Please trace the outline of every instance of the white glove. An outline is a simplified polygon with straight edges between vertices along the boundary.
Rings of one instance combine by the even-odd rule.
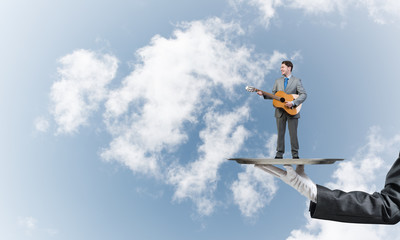
[[[284,168],[288,171],[285,171],[275,166],[271,165],[255,165],[255,167],[259,168],[279,178],[287,184],[291,186],[295,189],[300,193],[305,196],[310,200],[316,203],[317,201],[317,188],[315,183],[305,174],[304,169],[304,165],[298,165],[295,171],[291,165],[284,165]]]

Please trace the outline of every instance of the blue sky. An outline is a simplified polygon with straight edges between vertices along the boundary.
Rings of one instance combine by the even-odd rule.
[[[230,157],[273,157],[276,134],[272,103],[244,90],[245,85],[252,85],[270,92],[275,79],[280,76],[279,67],[282,59],[291,59],[294,64],[293,75],[301,78],[309,97],[303,105],[299,128],[301,157],[338,157],[347,159],[343,163],[326,166],[310,166],[305,170],[315,183],[346,190],[378,191],[382,188],[386,171],[398,155],[400,143],[400,114],[397,108],[399,83],[396,79],[397,69],[400,4],[395,1],[328,0],[320,1],[279,0],[169,1],[32,1],[19,0],[0,2],[1,56],[0,106],[3,112],[1,123],[2,166],[0,170],[0,239],[332,239],[352,239],[356,236],[368,239],[398,239],[398,226],[376,226],[345,224],[309,219],[306,198],[284,184],[257,169],[226,161]]]

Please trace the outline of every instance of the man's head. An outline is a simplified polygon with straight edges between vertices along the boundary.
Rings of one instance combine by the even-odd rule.
[[[281,71],[282,75],[286,76],[286,77],[290,76],[293,69],[293,65],[291,61],[283,61],[281,65]]]

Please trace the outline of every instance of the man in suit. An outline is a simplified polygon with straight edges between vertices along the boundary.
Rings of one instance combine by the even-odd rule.
[[[286,123],[288,123],[289,133],[290,137],[292,158],[299,158],[299,144],[297,135],[298,121],[300,117],[300,113],[293,116],[287,113],[281,108],[276,108],[275,113],[276,122],[277,128],[278,133],[276,154],[275,158],[282,159],[285,151],[285,139]],[[298,106],[306,100],[307,95],[305,90],[302,85],[301,79],[297,78],[292,75],[293,67],[292,62],[288,61],[283,61],[281,65],[281,72],[283,76],[275,81],[272,92],[274,94],[279,91],[283,91],[288,94],[298,94],[299,96],[295,100],[284,103],[289,108]],[[258,94],[264,97],[264,99],[270,99],[270,97],[264,95],[262,91],[259,91]]]
[[[351,223],[386,224],[397,224],[400,220],[400,154],[387,174],[384,188],[379,192],[371,194],[359,191],[346,192],[339,190],[331,190],[323,186],[317,185],[312,182],[304,172],[304,165],[298,165],[295,171],[291,165],[285,165],[286,171],[272,165],[255,165],[259,168],[279,178],[305,196],[310,200],[310,214],[312,218]]]

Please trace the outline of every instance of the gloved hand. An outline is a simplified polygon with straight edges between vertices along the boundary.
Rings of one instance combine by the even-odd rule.
[[[317,201],[317,188],[315,183],[305,174],[304,169],[304,165],[298,165],[295,171],[291,165],[284,165],[285,171],[275,166],[271,165],[255,165],[255,167],[259,168],[279,178],[287,184],[294,188],[300,193],[305,196],[310,200],[316,203]]]

